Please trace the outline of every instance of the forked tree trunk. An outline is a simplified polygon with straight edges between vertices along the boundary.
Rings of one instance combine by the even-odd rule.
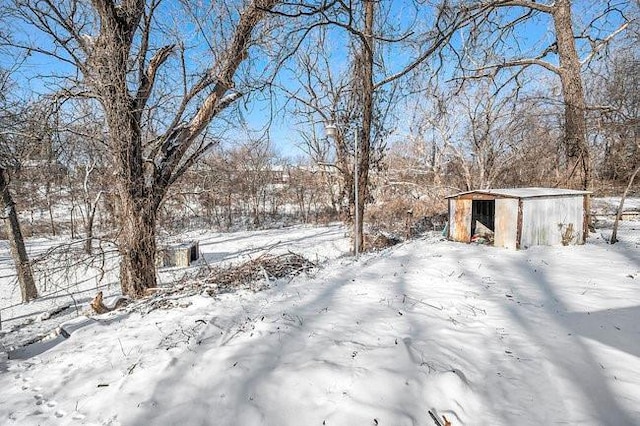
[[[121,256],[121,287],[124,294],[134,297],[142,296],[147,288],[156,287],[155,252],[156,248],[155,231],[158,208],[169,187],[206,149],[207,145],[193,152],[190,148],[215,116],[241,96],[240,92],[232,91],[235,73],[247,57],[253,29],[269,15],[267,11],[275,6],[278,0],[253,0],[242,10],[225,52],[221,54],[219,60],[183,98],[184,102],[166,133],[154,142],[145,153],[142,132],[144,112],[154,87],[156,74],[174,50],[176,45],[167,45],[157,50],[147,62],[150,27],[141,24],[147,5],[142,1],[93,0],[92,4],[99,19],[99,34],[88,43],[84,38],[77,40],[87,53],[87,60],[80,67],[88,84],[99,97],[108,127],[108,143],[115,170],[114,178],[119,197],[118,215],[120,223],[119,249]],[[190,101],[207,92],[188,123],[184,123]],[[140,61],[137,90],[132,88],[134,77],[131,68],[135,61]],[[141,50],[137,53],[135,47],[136,33],[143,40]]]
[[[0,167],[0,191],[5,215],[6,230],[10,244],[10,249],[15,265],[21,290],[22,299],[23,303],[32,300],[38,297],[37,288],[36,288],[30,264],[26,250],[14,202],[10,193],[5,170]]]
[[[48,179],[45,187],[45,191],[47,207],[52,236],[57,236],[57,231],[55,226],[55,222],[53,212],[53,204],[51,200],[51,183]]]

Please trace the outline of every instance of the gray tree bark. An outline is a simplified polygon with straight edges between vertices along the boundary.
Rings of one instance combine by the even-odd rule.
[[[0,191],[4,213],[3,217],[5,220],[6,231],[9,238],[10,251],[15,264],[23,302],[27,302],[38,297],[38,293],[33,276],[29,259],[26,250],[14,202],[9,189],[9,179],[5,169],[0,168]]]

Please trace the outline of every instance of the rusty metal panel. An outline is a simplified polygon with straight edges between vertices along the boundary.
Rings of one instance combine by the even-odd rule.
[[[538,245],[582,244],[584,240],[583,236],[584,224],[584,215],[583,196],[567,196],[563,197],[537,198],[523,200],[523,213],[521,243],[522,248]]]
[[[450,211],[450,216],[449,220],[450,232],[450,238],[455,241],[466,242],[470,242],[472,207],[472,200],[462,199],[449,199]]]
[[[518,199],[495,199],[495,229],[494,246],[515,249],[517,248],[517,233],[518,211]]]

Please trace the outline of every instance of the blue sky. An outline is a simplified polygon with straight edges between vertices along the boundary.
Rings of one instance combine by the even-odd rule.
[[[300,156],[302,152],[296,146],[299,136],[295,124],[297,120],[283,114],[282,108],[285,102],[281,94],[274,98],[269,98],[266,93],[250,95],[250,101],[247,105],[241,98],[239,109],[246,120],[247,127],[257,134],[264,130],[270,119],[269,136],[275,148],[280,154],[292,157]],[[14,75],[19,92],[23,98],[32,98],[56,89],[50,77],[55,74],[75,76],[75,72],[71,66],[36,53],[31,53]],[[418,10],[399,0],[380,3],[385,15],[396,34],[405,34],[411,31],[417,34],[430,27],[433,17],[431,13],[422,9]],[[540,18],[518,27],[519,49],[535,51],[548,46],[552,37],[548,18]],[[160,15],[168,26],[175,25],[188,35],[187,44],[193,45],[192,57],[199,55],[205,64],[210,60],[203,45],[203,38],[186,19],[173,9],[174,3],[169,2]],[[423,47],[418,44],[401,49],[397,43],[392,50],[385,51],[383,57],[388,74],[403,67],[415,53]],[[337,68],[345,68],[347,59],[346,54],[347,34],[344,30],[335,30],[331,32],[332,58]],[[574,15],[577,27],[589,21],[602,2],[595,0],[584,0],[575,2]],[[48,42],[36,33],[16,21],[9,22],[9,28],[16,39],[30,38],[36,43],[46,46]],[[603,35],[620,23],[620,16],[612,16],[610,22],[599,21]],[[292,80],[285,70],[278,79],[280,84],[293,85]],[[263,57],[252,63],[258,68],[269,66],[268,58]],[[5,66],[13,60],[7,56],[0,56],[0,64]],[[157,44],[164,44],[163,35],[156,35],[157,39],[151,40]],[[231,137],[244,138],[243,132],[226,133]],[[452,64],[446,64],[442,71],[452,73]],[[516,47],[512,39],[506,46],[507,50]],[[511,13],[515,14],[520,11],[514,8]],[[454,39],[460,42],[462,34]],[[582,41],[580,46],[584,47],[586,42]],[[177,64],[170,61],[168,66]],[[40,78],[44,74],[50,78]],[[205,13],[199,9],[196,13]],[[556,60],[550,56],[549,61]]]

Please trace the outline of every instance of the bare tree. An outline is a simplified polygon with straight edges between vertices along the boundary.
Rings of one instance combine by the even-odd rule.
[[[6,94],[8,90],[9,82],[8,72],[0,70],[0,125],[2,129],[0,135],[0,192],[2,211],[0,218],[4,219],[9,240],[11,253],[16,269],[23,302],[29,301],[38,297],[38,294],[26,249],[14,201],[9,188],[9,170],[18,168],[19,162],[15,156],[15,150],[11,149],[9,140],[11,136],[11,128],[15,128],[16,117],[7,101]]]
[[[273,159],[274,156],[269,145],[266,141],[259,140],[257,141],[248,141],[233,149],[229,153],[230,161],[234,164],[236,189],[239,194],[239,199],[246,203],[247,207],[247,212],[251,219],[252,226],[257,226],[261,225],[264,219],[268,188],[271,182]]]
[[[96,226],[96,219],[106,194],[110,191],[108,183],[111,177],[105,138],[106,130],[101,116],[94,106],[85,102],[65,101],[65,109],[58,107],[52,115],[53,126],[55,130],[55,137],[60,150],[61,162],[65,165],[66,178],[68,187],[66,192],[71,206],[71,238],[76,238],[76,222],[81,222],[84,233],[84,249],[87,255],[92,255]]]
[[[195,63],[188,63],[184,42],[181,38],[160,46],[154,44],[172,37],[161,31],[160,13],[170,13],[160,0],[109,0],[45,2],[26,0],[13,0],[13,17],[49,40],[49,44],[15,40],[10,41],[10,46],[28,49],[34,54],[43,54],[75,68],[84,78],[77,84],[64,88],[66,94],[88,97],[99,101],[108,129],[106,138],[115,173],[115,184],[119,195],[118,214],[120,224],[119,245],[121,256],[121,284],[123,293],[133,296],[141,296],[147,288],[156,287],[155,258],[156,247],[155,230],[158,209],[170,186],[204,153],[212,146],[212,140],[201,137],[209,124],[243,94],[234,84],[241,66],[250,56],[252,47],[257,41],[257,29],[277,4],[278,0],[254,0],[205,11],[214,21],[198,26],[204,30],[198,37],[211,45],[210,63],[194,73]],[[173,55],[182,73],[176,77],[164,67]],[[170,84],[171,80],[179,82],[179,87],[160,93],[156,90],[160,85]],[[186,3],[182,16],[189,16],[199,12]],[[170,111],[152,104],[159,101],[176,107]],[[162,93],[180,96],[175,103],[172,98],[162,99]]]
[[[640,149],[637,144],[640,137],[640,128],[638,124],[640,120],[640,59],[637,52],[631,48],[623,50],[619,47],[599,70],[594,70],[594,75],[588,81],[591,88],[588,99],[591,106],[590,117],[592,134],[601,154],[599,158],[599,171],[600,177],[617,186],[627,181],[629,177],[640,162]]]
[[[393,14],[388,4],[366,0],[353,3],[338,3],[322,11],[320,21],[327,26],[344,30],[351,39],[346,42],[350,45],[349,60],[350,64],[348,78],[344,80],[334,79],[332,84],[326,84],[333,91],[321,93],[326,102],[318,102],[316,87],[310,87],[311,78],[303,84],[307,95],[300,100],[323,121],[332,120],[347,127],[338,130],[336,149],[336,165],[341,169],[346,181],[351,178],[348,165],[343,163],[350,155],[340,152],[350,134],[359,141],[352,151],[357,151],[358,197],[351,197],[350,202],[356,198],[358,202],[354,209],[358,218],[364,217],[366,203],[370,197],[370,169],[378,157],[375,147],[384,147],[385,128],[384,118],[394,107],[399,81],[415,77],[424,71],[423,65],[432,60],[437,69],[443,58],[441,54],[457,30],[479,16],[481,11],[467,7],[461,2],[409,3],[403,10],[406,16],[406,26],[391,25],[390,20]],[[336,99],[336,95],[345,95],[353,99],[355,108],[353,114],[342,114],[334,109],[321,112],[319,108],[342,106]],[[355,237],[357,247],[363,247],[363,222],[359,221]],[[348,122],[340,121],[341,115],[346,115]],[[417,31],[415,22],[421,22]],[[345,188],[352,187],[345,181]],[[407,58],[403,62],[397,58]]]
[[[626,179],[626,186],[621,196],[610,240],[611,245],[617,241],[617,232],[626,199],[640,170],[640,88],[639,84],[640,62],[637,50],[633,48],[638,40],[637,36],[638,22],[635,22],[628,40],[616,49],[600,70],[594,70],[595,76],[589,81],[594,88],[589,95],[594,120],[593,131],[604,146],[602,147],[601,168],[600,173],[602,178],[617,186]]]
[[[218,222],[224,224],[225,230],[230,230],[233,224],[234,198],[238,185],[235,164],[229,156],[222,152],[218,152],[213,155],[205,159],[205,167],[210,171],[205,174],[207,181],[203,184],[211,190],[207,192],[208,197],[203,197],[206,204],[210,203],[218,216],[218,210],[221,209],[222,217]]]
[[[518,151],[513,139],[513,134],[515,122],[514,118],[524,111],[518,111],[512,92],[498,97],[494,94],[495,86],[490,80],[465,85],[462,89],[434,89],[433,100],[424,107],[428,111],[422,111],[416,121],[423,138],[429,138],[432,142],[432,156],[436,156],[436,148],[448,160],[449,166],[455,168],[458,176],[447,176],[449,184],[468,191],[477,188],[489,188],[499,183],[502,177],[509,168]],[[430,161],[435,164],[435,159]]]
[[[591,152],[587,138],[586,103],[581,72],[610,42],[619,33],[625,30],[629,23],[624,13],[625,5],[612,2],[605,2],[602,7],[591,13],[591,20],[580,34],[576,32],[572,0],[560,0],[549,2],[530,0],[499,0],[497,1],[479,1],[476,6],[487,11],[481,22],[471,27],[471,38],[469,46],[484,51],[483,61],[488,61],[488,65],[475,66],[473,78],[495,75],[502,70],[515,68],[520,70],[507,80],[517,80],[522,70],[532,66],[538,66],[559,76],[564,108],[564,145],[566,154],[571,163],[568,169],[568,180],[578,170],[581,175],[581,188],[589,191],[593,184],[593,168]],[[531,20],[542,15],[549,18],[552,24],[554,39],[547,47],[530,56],[518,56],[494,60],[496,52],[488,49],[488,45],[501,46],[508,42],[510,47],[518,42],[519,31],[524,29]],[[575,40],[588,40],[589,49],[581,57]],[[606,19],[620,22],[607,33],[603,34],[602,27],[611,28],[613,24]]]
[[[324,27],[315,37],[308,39],[304,49],[299,50],[291,70],[297,81],[294,87],[282,86],[282,90],[291,101],[291,113],[299,118],[305,129],[300,131],[302,142],[301,147],[318,167],[333,167],[340,177],[336,204],[344,219],[349,221],[353,219],[354,209],[354,141],[361,108],[357,92],[353,70],[350,66],[339,68],[333,62],[328,39],[328,30]],[[337,123],[337,131],[334,138],[327,138],[324,126],[329,123]]]
[[[5,220],[7,232],[9,237],[11,253],[15,264],[19,283],[21,288],[22,300],[24,302],[37,298],[38,295],[25,246],[14,202],[9,189],[8,166],[0,164],[0,191],[4,212],[1,218]]]

